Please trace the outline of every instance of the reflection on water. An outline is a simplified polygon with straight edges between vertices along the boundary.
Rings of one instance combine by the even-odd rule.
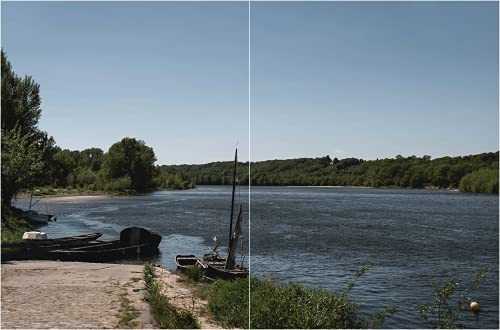
[[[432,295],[432,284],[451,277],[466,283],[482,266],[491,270],[474,298],[480,301],[482,310],[478,321],[471,316],[466,326],[476,328],[498,328],[498,196],[415,190],[342,188],[252,187],[252,220],[251,263],[253,275],[295,282],[336,291],[341,290],[352,278],[352,274],[363,265],[372,264],[370,271],[357,281],[351,295],[353,300],[361,304],[362,311],[372,313],[387,305],[396,307],[399,311],[384,326],[389,327],[423,327],[416,308],[420,304],[428,302]],[[126,197],[102,197],[86,199],[64,198],[46,199],[38,207],[42,212],[47,207],[58,216],[58,222],[42,229],[53,237],[100,231],[106,239],[116,239],[123,227],[139,225],[158,232],[164,237],[160,246],[161,256],[156,260],[171,269],[175,268],[174,257],[178,254],[204,254],[213,245],[212,238],[216,234],[222,243],[226,242],[229,217],[231,187],[200,187],[189,191],[164,191],[146,195]],[[237,195],[244,204],[247,200],[246,188]],[[247,243],[247,221],[243,224],[244,248]]]

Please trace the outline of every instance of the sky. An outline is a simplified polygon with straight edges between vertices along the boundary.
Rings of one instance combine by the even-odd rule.
[[[252,161],[281,158],[332,156],[374,159],[399,155],[461,155],[498,150],[498,3],[405,2],[399,3],[323,2],[253,2],[251,10],[251,97],[250,124],[248,120],[248,3],[242,2],[67,3],[2,2],[2,44],[17,74],[30,74],[41,86],[43,112],[40,127],[50,133],[62,148],[81,149],[96,146],[105,150],[125,136],[140,138],[154,148],[159,164],[201,163],[231,159],[236,144],[240,149],[240,160],[248,160],[248,147],[250,143]]]
[[[313,3],[256,3],[252,12],[252,91],[252,152],[254,160],[329,155],[333,158],[357,157],[372,159],[402,155],[432,156],[461,155],[498,150],[498,3],[462,3],[430,2],[410,3],[317,2]]]
[[[246,3],[133,3],[129,2],[85,3],[54,2],[50,3],[2,3],[2,45],[17,74],[30,74],[41,85],[42,115],[40,127],[52,135],[60,147],[80,150],[94,146],[107,150],[111,145],[126,136],[139,138],[154,149],[159,164],[200,163],[234,159],[234,146],[240,147],[240,160],[248,160],[248,9]]]

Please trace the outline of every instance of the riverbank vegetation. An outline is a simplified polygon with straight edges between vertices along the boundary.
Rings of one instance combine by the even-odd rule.
[[[498,193],[498,178],[499,152],[493,152],[473,155],[454,157],[444,157],[433,159],[429,156],[418,157],[414,156],[407,157],[397,156],[393,158],[370,160],[366,160],[354,158],[338,159],[327,156],[319,158],[304,158],[281,160],[274,160],[255,162],[251,164],[252,178],[251,185],[282,186],[357,186],[380,187],[425,188],[457,189],[466,192]],[[188,178],[196,184],[211,185],[227,184],[230,182],[231,168],[231,162],[216,162],[203,165],[185,165],[167,166],[161,167],[167,171]],[[248,184],[248,175],[239,179],[242,184]],[[241,163],[240,166],[248,166],[248,163]]]
[[[212,283],[203,283],[190,281],[200,296],[208,301],[208,310],[213,318],[225,328],[249,328],[249,320],[252,328],[290,328],[294,329],[341,328],[381,328],[385,319],[396,311],[391,308],[387,308],[373,315],[366,317],[361,315],[357,304],[351,302],[348,295],[356,280],[363,272],[358,272],[343,292],[337,294],[325,290],[309,288],[298,284],[281,284],[268,280],[263,280],[255,278],[230,281],[219,280]],[[251,312],[249,317],[249,283],[251,287],[250,308]]]
[[[471,302],[475,301],[473,297],[475,293],[488,273],[488,269],[480,269],[474,275],[470,283],[466,286],[455,279],[448,279],[440,284],[433,283],[434,294],[429,303],[418,306],[418,310],[422,319],[428,324],[430,328],[447,329],[457,329],[466,328],[464,320],[472,313],[479,313],[479,308],[475,311],[471,310]]]
[[[196,329],[200,328],[199,322],[191,312],[184,310],[178,310],[169,302],[167,297],[161,292],[161,284],[156,279],[154,269],[150,264],[146,264],[144,268],[144,277],[146,288],[146,299],[150,305],[152,314],[161,329]]]
[[[2,205],[1,214],[2,219],[1,232],[1,243],[9,243],[18,241],[22,239],[24,232],[32,230],[33,226],[25,219],[21,215],[18,210],[14,208],[10,208]],[[2,251],[3,253],[5,248],[3,248]]]

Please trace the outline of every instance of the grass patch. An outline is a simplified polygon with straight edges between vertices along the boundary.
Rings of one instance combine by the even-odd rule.
[[[203,277],[203,270],[197,267],[189,267],[191,268],[187,268],[184,273],[185,277],[183,278],[187,278],[189,281],[193,282],[197,282],[201,281]]]
[[[120,302],[119,319],[118,328],[134,328],[138,326],[138,322],[135,319],[141,314],[135,309],[127,295],[126,291],[120,294]]]
[[[146,285],[146,298],[150,305],[153,316],[160,328],[177,329],[196,329],[200,328],[199,322],[193,314],[189,311],[177,309],[171,304],[166,296],[161,293],[161,284],[156,280],[153,267],[149,264],[146,264],[144,270],[144,278]]]
[[[219,322],[225,327],[234,328],[248,328],[248,279],[237,279],[239,280],[229,281],[219,280],[211,284],[205,292],[205,296],[208,298],[208,308],[214,319]]]

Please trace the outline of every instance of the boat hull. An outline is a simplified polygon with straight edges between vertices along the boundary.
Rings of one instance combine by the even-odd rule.
[[[115,241],[117,242],[110,247],[109,243],[99,244],[78,248],[63,250],[51,250],[47,255],[48,259],[54,260],[67,261],[96,262],[105,262],[132,259],[138,259],[145,257],[153,256],[159,253],[158,247],[150,244],[143,244],[128,246],[124,245],[119,241]]]
[[[225,265],[221,263],[213,264],[215,263],[204,263],[205,267],[205,276],[211,279],[215,279],[232,280],[242,278],[248,278],[248,269],[239,267],[232,269],[226,270],[224,267]]]
[[[24,240],[20,242],[2,244],[2,261],[14,260],[43,259],[50,250],[67,248],[78,247],[86,245],[93,241],[97,240],[103,234],[99,233],[92,233],[94,234],[89,234],[60,238],[36,240]]]
[[[192,255],[177,255],[175,258],[177,269],[178,270],[182,272],[184,272],[197,266],[199,260],[196,256]]]
[[[85,246],[68,249],[57,249],[48,251],[47,258],[52,260],[71,261],[94,262],[105,262],[129,259],[139,259],[156,255],[159,253],[158,247],[161,241],[161,236],[150,232],[142,228],[135,227],[131,227],[123,230],[120,234],[120,240],[105,242],[93,242]]]

